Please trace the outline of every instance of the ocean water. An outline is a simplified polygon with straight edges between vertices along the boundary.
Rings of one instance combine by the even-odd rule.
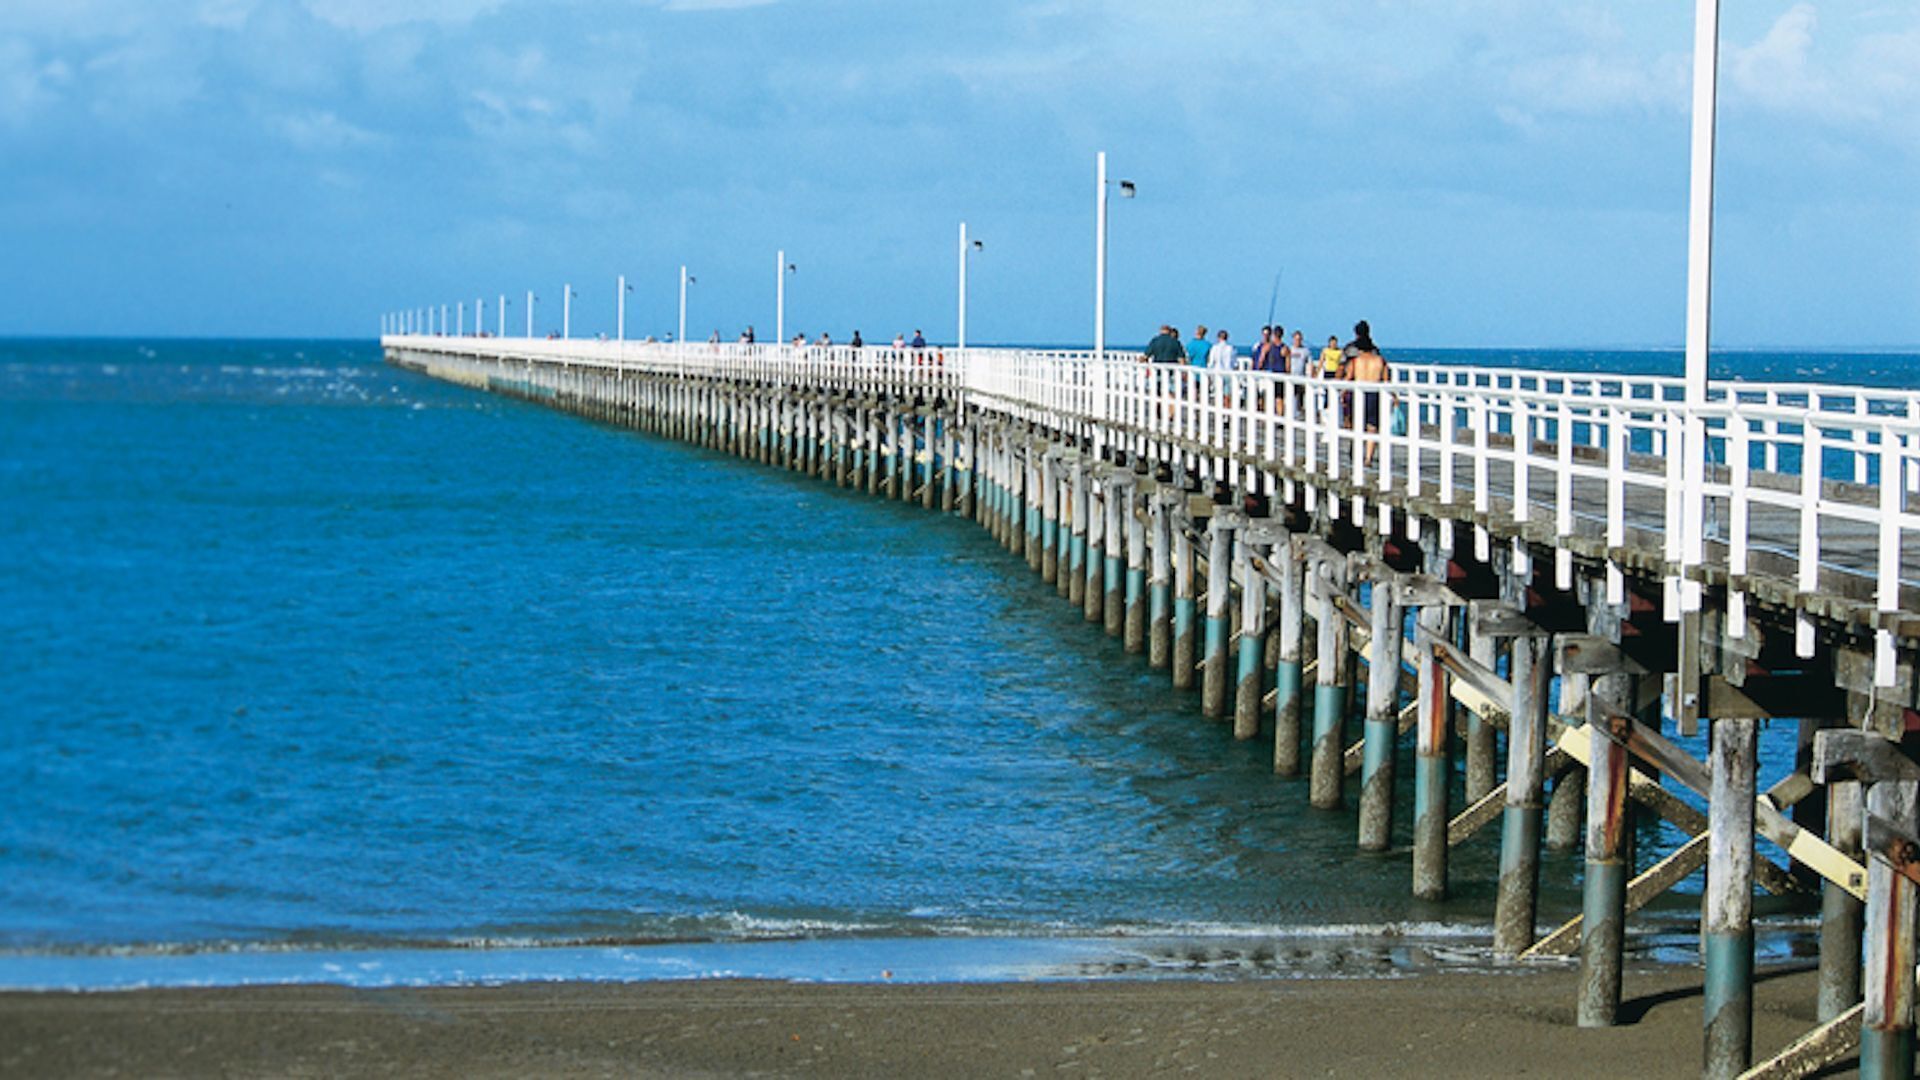
[[[364,982],[758,973],[779,977],[867,977],[889,962],[930,979],[1118,973],[1367,970],[1472,953],[1491,918],[1495,833],[1455,854],[1456,897],[1442,905],[1411,900],[1406,857],[1357,854],[1352,815],[1311,812],[1301,781],[1272,778],[1267,743],[1236,744],[968,522],[857,495],[777,471],[386,367],[374,344],[356,342],[0,341],[0,918],[0,987],[316,979]],[[1556,855],[1547,863],[1547,915],[1577,910],[1576,864]]]

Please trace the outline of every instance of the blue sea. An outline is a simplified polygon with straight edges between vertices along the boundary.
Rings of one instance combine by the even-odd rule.
[[[969,522],[840,490],[791,474],[389,368],[371,341],[0,341],[0,950],[0,988],[321,981],[366,985],[560,978],[1039,978],[1099,975],[1389,973],[1425,963],[1476,963],[1491,919],[1495,832],[1455,853],[1456,898],[1440,905],[1412,901],[1406,857],[1357,854],[1353,816],[1309,811],[1302,781],[1272,777],[1267,743],[1236,744]],[[1755,355],[1732,360],[1758,372],[1910,386],[1916,357]],[[1500,353],[1479,362],[1679,367],[1675,354]],[[1577,861],[1551,855],[1544,901],[1549,917],[1577,910]],[[1686,947],[1685,903],[1676,903],[1669,934],[1647,937],[1649,955]],[[1791,730],[1767,735],[1791,759]]]

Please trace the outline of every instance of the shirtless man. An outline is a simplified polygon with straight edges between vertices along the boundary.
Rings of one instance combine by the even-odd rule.
[[[1390,377],[1388,365],[1367,333],[1359,333],[1355,341],[1359,348],[1347,368],[1347,379],[1363,383],[1387,383]],[[1382,390],[1359,390],[1361,421],[1366,432],[1377,436],[1380,429],[1380,420],[1385,407],[1390,407],[1390,399]],[[1371,466],[1378,448],[1378,439],[1367,441],[1365,456],[1366,463]]]

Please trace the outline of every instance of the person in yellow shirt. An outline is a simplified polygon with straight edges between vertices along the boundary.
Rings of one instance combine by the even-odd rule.
[[[1330,336],[1327,344],[1320,353],[1320,373],[1323,378],[1338,378],[1344,363],[1344,353],[1337,340],[1337,336]]]

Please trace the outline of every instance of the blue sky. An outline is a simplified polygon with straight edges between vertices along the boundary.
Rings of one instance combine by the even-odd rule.
[[[674,325],[678,265],[693,266],[690,330],[772,329],[775,248],[795,261],[788,330],[953,336],[956,223],[965,218],[986,247],[973,263],[970,335],[976,342],[1091,340],[1094,152],[1103,149],[1141,196],[1113,207],[1110,337],[1142,341],[1162,319],[1257,332],[1280,272],[1279,319],[1322,337],[1367,316],[1385,345],[1672,345],[1682,339],[1692,4],[1515,0],[1288,2],[770,0],[4,0],[0,24],[0,334],[369,335],[387,308],[538,291],[542,329],[557,325],[561,284],[576,286],[576,333],[612,328],[615,275],[634,281],[629,329],[665,333]],[[1716,342],[1729,346],[1920,345],[1920,3],[1724,3]]]

